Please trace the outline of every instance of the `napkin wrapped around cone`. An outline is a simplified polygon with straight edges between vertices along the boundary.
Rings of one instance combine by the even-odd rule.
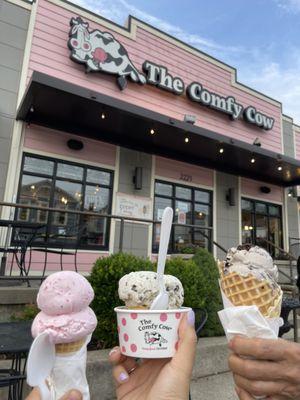
[[[283,325],[283,321],[280,317],[282,298],[282,291],[280,287],[277,283],[278,273],[277,267],[273,263],[273,259],[267,251],[257,246],[250,246],[246,245],[230,249],[227,254],[226,260],[218,263],[220,278],[219,282],[223,303],[224,309],[218,312],[219,317],[225,332],[227,339],[231,340],[234,336],[239,335],[245,336],[251,338],[278,339],[279,328]],[[255,396],[255,399],[260,400],[265,399],[265,396]]]

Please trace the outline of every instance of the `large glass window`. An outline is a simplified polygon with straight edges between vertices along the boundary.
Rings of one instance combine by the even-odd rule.
[[[273,257],[278,257],[280,253],[279,247],[280,248],[284,247],[283,246],[281,206],[254,200],[248,199],[242,199],[242,242],[245,243],[255,244],[267,249]]]
[[[108,249],[109,221],[105,218],[90,216],[79,216],[78,214],[66,213],[65,210],[91,211],[100,214],[98,215],[111,213],[113,172],[82,165],[30,155],[24,155],[18,195],[18,201],[23,204],[62,209],[61,212],[50,213],[40,210],[21,209],[16,213],[16,218],[23,221],[34,222],[45,224],[45,228],[40,232],[35,244],[46,244],[52,247],[61,247],[96,248]]]
[[[165,207],[169,206],[174,209],[174,221],[175,225],[172,230],[169,251],[173,253],[187,253],[192,252],[195,246],[210,248],[211,244],[211,229],[198,229],[187,225],[196,225],[200,228],[211,228],[212,224],[212,195],[210,191],[194,188],[187,186],[170,183],[169,182],[155,181],[154,220],[160,220]],[[154,253],[158,251],[160,232],[160,224],[154,225],[153,249]],[[205,238],[200,232],[204,233],[209,239]]]

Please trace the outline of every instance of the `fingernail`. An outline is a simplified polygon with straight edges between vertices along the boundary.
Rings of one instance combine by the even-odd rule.
[[[68,397],[67,400],[78,400],[82,398],[82,396],[78,393],[71,392]]]
[[[113,347],[115,348],[111,349],[110,353],[109,351],[109,356],[112,355],[112,354],[117,352],[118,351],[118,347]]]
[[[190,310],[188,313],[187,317],[187,321],[189,325],[194,326],[195,324],[195,314],[193,310]]]
[[[235,388],[235,390],[237,394],[238,395],[239,395],[241,391],[240,388],[239,389],[236,385]]]
[[[123,372],[121,374],[120,372],[119,379],[119,380],[123,382],[127,380],[129,377],[127,373]]]

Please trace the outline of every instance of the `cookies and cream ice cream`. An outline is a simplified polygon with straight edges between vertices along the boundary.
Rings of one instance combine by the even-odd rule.
[[[139,271],[137,272],[132,272],[122,277],[119,282],[119,289],[118,291],[120,299],[125,302],[126,307],[131,309],[138,308],[143,308],[148,309],[159,292],[159,287],[156,272],[148,271]],[[182,306],[184,299],[184,291],[181,282],[176,277],[169,275],[164,275],[164,281],[167,292],[169,296],[169,309],[174,309],[179,308]]]
[[[243,245],[236,248],[231,248],[228,252],[225,261],[219,263],[220,277],[220,283],[223,293],[233,306],[256,305],[264,316],[269,317],[278,317],[281,309],[282,292],[280,287],[277,283],[278,274],[278,270],[269,253],[264,249],[257,246]]]
[[[255,276],[259,279],[265,279],[269,277],[273,280],[277,281],[278,277],[278,271],[277,267],[273,262],[273,260],[269,253],[264,249],[260,247],[256,246],[242,245],[244,246],[233,247],[228,250],[226,257],[224,268],[224,272],[236,272],[244,276],[248,275],[250,273]]]

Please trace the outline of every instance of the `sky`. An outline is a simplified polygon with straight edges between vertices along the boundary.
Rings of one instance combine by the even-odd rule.
[[[300,125],[300,0],[168,0],[73,0],[73,2],[93,11],[123,26],[130,14],[162,30],[222,61],[236,68],[238,81],[259,91],[281,102],[283,106],[283,113],[293,118],[295,123]]]

